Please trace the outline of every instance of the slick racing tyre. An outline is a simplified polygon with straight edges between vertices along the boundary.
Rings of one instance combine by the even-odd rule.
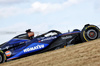
[[[74,29],[73,32],[76,31],[81,31],[78,29]]]
[[[100,33],[99,28],[97,26],[93,25],[90,25],[89,24],[85,25],[85,26],[81,32],[81,40],[84,42],[97,39],[98,37],[99,39]]]
[[[6,57],[4,53],[2,52],[4,51],[0,51],[0,63],[4,63],[6,61]]]

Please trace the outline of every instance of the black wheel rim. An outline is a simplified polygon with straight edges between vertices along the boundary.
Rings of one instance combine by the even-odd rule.
[[[2,55],[0,55],[0,62],[2,62]]]
[[[89,30],[87,32],[87,37],[90,39],[96,39],[97,37],[97,32],[93,29]]]

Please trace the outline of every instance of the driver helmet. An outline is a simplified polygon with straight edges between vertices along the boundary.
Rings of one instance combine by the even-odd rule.
[[[26,31],[28,35],[28,37],[33,37],[34,36],[34,32],[31,31],[31,29],[30,29],[26,30]]]

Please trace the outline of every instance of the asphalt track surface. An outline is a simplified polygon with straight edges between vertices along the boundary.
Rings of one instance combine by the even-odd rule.
[[[34,55],[27,57],[15,60],[1,64],[0,65],[1,66],[100,66],[100,39],[96,39],[98,40],[95,40],[79,44],[70,46],[68,47],[56,50],[47,52],[40,54]]]

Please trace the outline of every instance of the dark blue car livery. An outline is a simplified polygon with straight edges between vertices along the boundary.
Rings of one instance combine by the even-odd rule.
[[[0,46],[0,63],[2,63],[6,61],[22,57],[27,56],[31,54],[35,54],[44,52],[57,49],[59,48],[63,48],[65,46],[73,44],[77,44],[83,42],[93,40],[99,38],[100,38],[100,30],[97,26],[93,25],[92,25],[86,24],[88,25],[85,25],[83,29],[81,31],[77,29],[74,29],[72,32],[62,33],[58,31],[54,30],[52,30],[41,35],[34,37],[31,38],[33,39],[26,38],[28,39],[24,38],[26,34],[25,32],[25,34],[21,34],[15,37],[9,41],[5,43]],[[52,33],[54,34],[49,34]]]

